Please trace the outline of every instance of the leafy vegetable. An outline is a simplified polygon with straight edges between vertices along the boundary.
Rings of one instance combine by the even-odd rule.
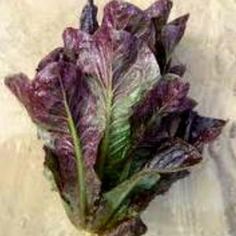
[[[188,96],[190,85],[182,79],[187,67],[182,64],[172,64],[171,58],[175,48],[183,36],[189,16],[188,14],[167,23],[173,3],[169,0],[160,0],[152,4],[148,9],[144,10],[124,1],[112,0],[105,6],[103,19],[100,26],[97,20],[97,7],[90,0],[81,13],[80,29],[68,27],[63,34],[64,46],[53,50],[39,62],[34,79],[30,81],[24,73],[8,76],[4,82],[25,107],[33,122],[37,125],[39,136],[44,141],[45,159],[45,167],[50,171],[71,222],[77,227],[105,236],[136,236],[146,233],[146,227],[140,218],[140,214],[155,196],[165,193],[174,182],[190,174],[191,168],[203,160],[202,152],[204,145],[215,140],[220,134],[226,122],[222,120],[200,116],[194,109],[198,103]]]

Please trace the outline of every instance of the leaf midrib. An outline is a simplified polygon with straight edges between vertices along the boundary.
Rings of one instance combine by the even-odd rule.
[[[85,169],[83,160],[83,156],[82,152],[81,143],[71,112],[68,104],[65,92],[62,85],[62,91],[65,109],[66,110],[68,126],[70,134],[71,134],[74,146],[74,150],[75,154],[78,180],[79,188],[79,204],[81,224],[85,224],[86,213],[87,207],[86,186],[85,175]]]
[[[108,151],[109,147],[109,141],[111,125],[112,115],[113,94],[112,89],[111,88],[107,93],[106,111],[106,119],[104,135],[101,144],[101,149],[100,156],[98,162],[98,174],[101,180],[103,179],[104,173],[104,169],[106,164]]]

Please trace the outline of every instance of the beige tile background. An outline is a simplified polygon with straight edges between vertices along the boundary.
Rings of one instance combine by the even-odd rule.
[[[175,0],[175,6],[171,17],[190,12],[191,16],[186,36],[176,52],[177,58],[188,65],[188,71],[185,78],[192,83],[192,94],[200,103],[198,110],[205,114],[230,119],[229,123],[220,139],[205,150],[209,160],[205,165],[193,172],[192,176],[176,184],[169,193],[156,199],[142,216],[149,227],[148,236],[236,236],[236,89],[236,0]],[[43,175],[43,155],[40,142],[36,139],[36,132],[24,110],[10,93],[3,85],[3,79],[6,74],[22,71],[32,77],[37,63],[49,50],[62,43],[61,38],[61,32],[65,26],[76,26],[80,10],[86,0],[0,0],[0,236],[74,236],[78,235],[67,218],[62,207],[57,193],[51,191],[50,185]],[[154,1],[131,0],[142,8]],[[97,1],[101,7],[108,1]]]

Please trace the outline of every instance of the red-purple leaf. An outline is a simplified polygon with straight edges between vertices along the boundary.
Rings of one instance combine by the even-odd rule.
[[[83,8],[83,10],[81,14],[80,23],[80,30],[81,30],[89,34],[92,34],[97,30],[99,26],[97,20],[97,14],[98,10],[96,6],[95,7],[94,2],[93,0],[89,0],[87,5]]]
[[[188,98],[187,95],[189,91],[189,84],[185,82],[179,78],[169,79],[161,79],[150,91],[143,100],[134,107],[134,113],[131,119],[132,123],[139,123],[151,119],[154,115],[156,116],[160,115],[160,117],[163,113],[182,112],[192,108],[196,105],[194,101]],[[168,76],[171,77],[171,75]]]
[[[165,194],[175,182],[188,176],[190,173],[190,172],[186,170],[184,171],[183,171],[171,173],[160,174],[161,176],[160,180],[159,181],[154,188],[150,191],[146,191],[146,192],[141,194],[134,197],[131,204],[133,209],[137,212],[141,212],[147,208],[149,204],[156,196],[161,194]]]
[[[195,147],[179,139],[174,139],[163,143],[158,149],[157,152],[152,160],[146,166],[146,168],[150,169],[155,170],[161,173],[171,173],[181,171],[187,169],[192,166],[197,164],[202,160],[202,156],[201,155]]]
[[[191,132],[190,137],[190,142],[194,144],[196,144],[199,142],[204,143],[208,143],[214,141],[221,133],[224,126],[226,125],[226,121],[219,119],[212,118],[208,117],[204,117],[197,115],[195,118],[193,123],[192,124]]]
[[[179,76],[182,77],[183,77],[186,71],[186,66],[182,64],[178,64],[178,65],[171,66],[168,71],[168,73],[174,74]]]
[[[212,118],[208,117],[204,117],[200,116],[197,112],[189,111],[186,112],[181,115],[181,123],[179,129],[177,133],[177,136],[182,138],[188,142],[189,142],[199,148],[200,151],[202,151],[202,145],[213,141],[219,136],[222,131],[223,127],[226,125],[226,121],[219,119]]]
[[[159,34],[161,31],[162,27],[166,24],[170,14],[173,4],[171,0],[161,0],[154,2],[145,12],[147,15],[149,17],[154,21],[156,32]]]
[[[53,176],[53,184],[55,183],[58,191],[60,195],[68,209],[74,209],[71,211],[67,211],[67,213],[70,218],[72,222],[77,227],[80,221],[79,216],[80,215],[78,207],[79,203],[78,192],[77,173],[75,160],[69,156],[58,156],[49,148],[45,146],[44,145],[45,155],[45,160],[44,164],[45,168],[50,170]]]
[[[113,28],[117,30],[123,30],[128,32],[137,37],[142,39],[149,44],[150,47],[153,48],[155,43],[155,28],[153,23],[151,19],[145,11],[143,11],[134,5],[123,1],[113,0],[106,5],[104,11],[104,15],[102,23],[102,27],[108,27]]]
[[[73,157],[73,153],[67,153],[57,155],[54,151],[44,145],[45,155],[45,159],[44,166],[52,172],[53,176],[53,181],[55,182],[57,189],[60,194],[62,199],[64,200],[64,204],[66,204],[68,209],[66,212],[73,224],[77,227],[79,226],[81,220],[80,217],[80,209],[78,208],[79,204],[78,190],[79,188],[77,180],[77,174],[76,161]],[[91,168],[87,168],[86,173],[86,181],[88,192],[87,196],[87,200],[89,207],[87,214],[93,214],[96,209],[95,203],[99,200],[100,191],[101,187],[101,184],[96,175],[95,171]]]
[[[72,190],[78,193],[80,201],[81,221],[84,216],[86,209],[86,196],[87,191],[85,188],[86,174],[83,166],[87,166],[87,173],[95,164],[97,156],[98,147],[101,137],[101,132],[96,122],[97,112],[96,113],[95,99],[91,93],[81,72],[75,65],[64,61],[54,62],[49,64],[36,75],[35,79],[31,82],[25,77],[21,75],[15,75],[6,79],[6,84],[19,99],[26,108],[33,121],[42,129],[47,132],[51,143],[50,146],[55,155],[60,157],[59,164],[64,183],[62,185],[77,189]],[[63,188],[63,195],[67,196],[67,201],[74,207],[78,207],[78,205],[75,206],[75,197],[68,188]],[[88,188],[89,192],[93,187],[92,183]],[[75,181],[77,185],[69,184]],[[73,169],[76,162],[76,170]],[[76,175],[77,181],[73,180]]]
[[[63,58],[63,54],[64,50],[62,47],[59,47],[55,49],[43,58],[39,63],[37,69],[38,72],[45,68],[47,65],[53,62],[59,62],[60,59]]]
[[[166,56],[167,60],[169,59],[171,55],[175,48],[182,38],[185,32],[187,22],[189,18],[189,14],[187,14],[185,15],[180,17],[169,23],[163,27],[161,35],[161,41],[165,49]]]

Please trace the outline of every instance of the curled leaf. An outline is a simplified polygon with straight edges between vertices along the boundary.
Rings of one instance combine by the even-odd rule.
[[[178,65],[171,66],[168,71],[168,73],[178,75],[176,76],[183,77],[184,73],[185,75],[186,70],[186,66],[182,64],[178,64]]]
[[[187,22],[189,18],[189,14],[187,14],[183,16],[178,18],[171,22],[165,25],[160,29],[157,25],[156,28],[156,33],[156,40],[154,53],[159,64],[162,75],[163,74],[167,73],[168,69],[168,65],[171,61],[171,57],[175,48],[178,44],[182,38],[185,32]]]
[[[86,210],[86,197],[84,165],[92,168],[96,161],[98,145],[100,140],[101,135],[98,127],[93,119],[96,117],[96,107],[94,104],[94,98],[91,94],[81,73],[73,64],[61,61],[51,63],[38,73],[33,81],[29,81],[26,77],[21,74],[6,78],[6,84],[25,106],[34,123],[49,134],[52,144],[50,147],[56,156],[60,156],[59,164],[64,180],[62,184],[71,188],[77,187],[70,183],[76,180],[79,188],[72,191],[80,194],[80,209],[83,215]],[[69,202],[76,197],[70,195],[71,189],[64,189],[63,192]]]
[[[156,154],[152,160],[146,165],[146,168],[158,171],[160,173],[169,173],[176,172],[188,169],[190,167],[197,164],[202,160],[202,156],[201,155],[195,147],[179,139],[174,139],[163,143],[158,149]]]
[[[59,62],[63,57],[64,49],[61,47],[59,47],[57,48],[52,51],[42,59],[39,63],[37,68],[37,72],[41,71],[43,69],[49,64],[55,62]]]
[[[154,21],[155,29],[158,35],[161,31],[161,30],[165,24],[166,24],[168,19],[173,5],[172,1],[168,0],[160,0],[155,2],[145,11],[145,12],[149,18],[150,18]]]
[[[155,32],[154,25],[149,15],[137,7],[132,4],[123,1],[113,0],[106,5],[104,11],[104,15],[102,23],[102,27],[106,27],[113,28],[117,30],[121,30],[126,31],[137,37],[146,41],[151,48],[155,47],[154,46],[155,38]]]
[[[98,10],[96,6],[95,7],[94,2],[93,0],[89,0],[87,5],[83,8],[83,10],[81,14],[80,23],[80,30],[84,31],[89,34],[93,34],[98,28],[99,26],[97,20],[97,14]]]
[[[189,109],[193,108],[195,106],[195,102],[187,97],[189,90],[189,84],[185,82],[179,78],[175,78],[169,77],[172,79],[162,79],[156,83],[156,84],[149,92],[141,102],[137,104],[134,108],[134,113],[132,117],[131,116],[131,120],[134,124],[142,122],[141,123],[149,118],[160,116],[164,113],[182,112]]]
[[[200,151],[202,149],[202,145],[213,141],[219,136],[227,122],[223,120],[207,117],[200,116],[197,112],[190,111],[186,111],[182,116],[182,119],[181,124],[178,131],[178,136],[189,142],[197,147],[198,147]]]
[[[132,197],[134,194],[138,194],[146,191],[146,190],[150,190],[157,182],[158,181],[160,176],[159,175],[156,171],[148,170],[144,170],[134,175],[129,179],[126,180],[108,192],[104,194],[103,199],[104,197],[104,202],[103,206],[99,209],[98,214],[96,225],[100,226],[101,225],[104,227],[108,225],[109,221],[113,218],[120,208],[125,205],[125,203],[129,202]],[[128,203],[126,207],[130,206],[128,205]]]
[[[169,23],[163,27],[161,35],[161,39],[163,46],[164,46],[167,60],[171,57],[170,56],[175,48],[182,38],[185,32],[187,22],[189,18],[189,14],[187,14],[185,15],[180,17]]]

